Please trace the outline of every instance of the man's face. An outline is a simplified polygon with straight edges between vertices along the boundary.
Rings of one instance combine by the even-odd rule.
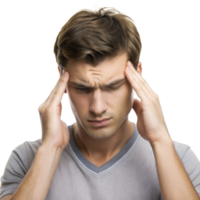
[[[124,53],[120,55],[111,59],[108,59],[100,63],[98,66],[94,67],[90,65],[83,62],[71,63],[68,67],[66,71],[70,72],[69,73],[69,80],[68,84],[67,89],[72,110],[76,119],[78,128],[80,132],[85,132],[93,138],[97,139],[110,137],[119,129],[123,122],[127,119],[128,115],[132,108],[134,95],[133,94],[133,90],[130,84],[124,74],[124,72],[127,62],[127,55],[128,54]],[[103,119],[101,118],[111,118],[109,122],[106,126],[100,127],[96,127],[92,125],[93,124],[87,120]],[[111,86],[105,87],[104,86],[117,80],[123,80],[116,84]],[[80,84],[88,87],[84,89],[76,84]]]

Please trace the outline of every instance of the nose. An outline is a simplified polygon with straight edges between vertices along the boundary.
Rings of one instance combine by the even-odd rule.
[[[91,98],[90,108],[89,106],[90,112],[91,112],[97,117],[102,115],[105,111],[106,113],[107,108],[106,99],[104,97],[104,95],[103,95],[101,90],[100,89],[96,89],[96,91],[95,89],[91,97],[92,99]]]

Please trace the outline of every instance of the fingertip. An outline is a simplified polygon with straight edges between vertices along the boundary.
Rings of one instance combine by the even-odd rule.
[[[69,77],[69,76],[67,71],[64,71],[63,76],[66,82],[67,81],[68,83]]]
[[[66,71],[67,80],[69,80],[69,73]]]

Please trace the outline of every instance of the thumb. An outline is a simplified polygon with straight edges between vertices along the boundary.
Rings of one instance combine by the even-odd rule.
[[[70,76],[69,78],[69,72],[66,71],[67,75],[67,85],[68,85],[69,80]],[[67,86],[66,87],[64,93],[67,93]]]

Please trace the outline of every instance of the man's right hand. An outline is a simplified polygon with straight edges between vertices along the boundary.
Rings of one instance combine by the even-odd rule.
[[[42,144],[46,144],[63,150],[67,145],[69,142],[70,136],[68,128],[65,122],[64,122],[59,118],[61,118],[62,106],[61,102],[63,94],[64,93],[68,83],[69,77],[69,72],[64,72],[67,74],[60,76],[60,77],[56,85],[49,96],[44,103],[39,106],[38,111],[39,111],[42,128]],[[66,92],[67,94],[67,89]]]

